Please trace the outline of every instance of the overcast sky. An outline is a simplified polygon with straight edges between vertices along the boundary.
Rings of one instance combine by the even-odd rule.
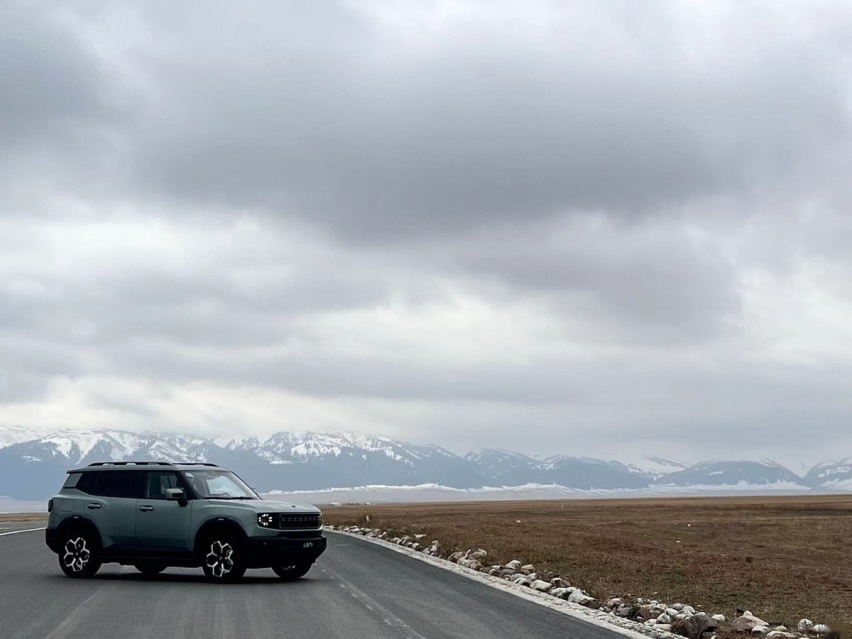
[[[852,455],[852,4],[838,2],[611,1],[295,2],[75,2],[4,2],[0,18],[0,425],[178,430],[213,435],[262,435],[284,429],[349,430],[440,444],[458,452],[493,445],[536,454],[567,453],[633,460],[648,454],[686,459],[772,457],[792,465]]]

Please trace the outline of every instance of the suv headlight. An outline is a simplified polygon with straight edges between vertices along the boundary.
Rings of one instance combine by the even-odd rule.
[[[257,522],[260,527],[269,528],[273,527],[274,521],[274,515],[271,513],[262,513],[257,515]]]

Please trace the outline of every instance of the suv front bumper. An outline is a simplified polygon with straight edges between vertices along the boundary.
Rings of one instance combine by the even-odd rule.
[[[248,538],[245,543],[246,560],[248,568],[261,568],[277,566],[283,566],[307,562],[313,563],[327,548],[327,540],[318,530],[316,535],[297,538],[289,538],[285,536],[276,537]]]

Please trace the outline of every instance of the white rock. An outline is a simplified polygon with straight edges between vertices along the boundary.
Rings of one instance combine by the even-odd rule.
[[[711,618],[716,621],[720,623],[724,623],[726,622],[726,618],[724,615],[720,614],[716,614],[711,617]]]
[[[522,565],[522,562],[518,560],[512,560],[505,565],[505,568],[516,571],[519,571]]]
[[[734,630],[738,632],[748,632],[757,626],[767,626],[766,622],[750,614],[744,614],[733,621]]]
[[[682,611],[684,607],[684,604],[680,603],[676,603],[671,606],[671,608],[678,612]]]
[[[611,609],[616,608],[619,606],[623,605],[624,601],[620,598],[615,598],[611,599],[607,602],[606,607]]]
[[[487,552],[482,549],[478,549],[468,554],[469,558],[474,559],[480,561],[484,560],[487,556]]]
[[[478,571],[482,568],[482,564],[476,559],[463,558],[458,561],[458,564],[469,569]]]
[[[751,630],[752,634],[762,635],[766,635],[769,631],[768,627],[764,625],[756,625]]]
[[[526,575],[516,575],[512,580],[513,582],[517,584],[521,584],[527,580],[527,579]]]
[[[529,574],[534,572],[535,570],[534,566],[531,564],[527,564],[520,567],[520,571],[526,574]]]
[[[672,606],[666,610],[666,613],[672,618],[674,618],[679,614],[681,609],[675,608],[677,607]]]
[[[689,616],[692,616],[696,614],[696,610],[692,606],[686,605],[682,607],[682,612]]]
[[[541,592],[548,592],[552,589],[552,585],[544,580],[536,579],[531,582],[530,587],[535,590]]]
[[[570,594],[567,600],[572,603],[584,604],[593,599],[593,598],[580,590],[576,590]]]
[[[423,539],[427,536],[424,534],[415,534],[414,537],[418,541]]]
[[[797,629],[800,633],[804,633],[808,632],[813,631],[814,627],[814,623],[810,620],[805,618],[800,620],[797,625]]]
[[[672,620],[671,616],[666,613],[661,613],[657,618],[657,623],[662,624],[671,624]]]
[[[829,633],[830,629],[827,625],[823,624],[818,624],[813,627],[813,632],[819,635],[824,635]]]
[[[659,630],[665,632],[671,632],[672,625],[668,624],[659,624],[659,623],[655,625],[655,630]]]

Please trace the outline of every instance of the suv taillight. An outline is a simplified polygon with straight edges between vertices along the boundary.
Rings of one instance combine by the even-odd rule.
[[[48,509],[47,507],[48,513],[51,513],[53,509],[54,502],[51,498],[48,502]]]

